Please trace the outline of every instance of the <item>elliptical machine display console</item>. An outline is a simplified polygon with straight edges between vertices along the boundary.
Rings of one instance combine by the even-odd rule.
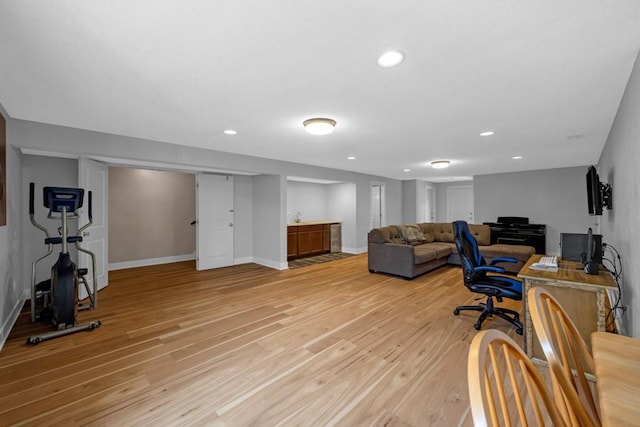
[[[34,183],[30,183],[29,211],[31,223],[46,234],[44,242],[48,247],[47,253],[32,262],[31,291],[31,321],[51,319],[55,330],[50,332],[27,338],[27,344],[37,344],[42,341],[85,330],[92,330],[101,325],[99,319],[82,324],[76,324],[77,311],[81,310],[94,309],[97,305],[97,284],[95,255],[79,245],[82,241],[82,232],[93,224],[92,213],[92,193],[88,191],[88,223],[80,228],[75,235],[69,235],[68,221],[79,219],[78,210],[83,206],[84,190],[80,188],[43,187],[43,205],[49,209],[48,219],[60,219],[59,237],[51,237],[47,228],[35,221],[34,204]],[[36,282],[36,268],[38,263],[52,254],[54,245],[62,245],[56,263],[52,266],[50,278],[40,282]],[[78,268],[69,253],[69,244],[75,244],[77,250],[90,256],[92,263],[92,284],[87,281],[88,268]],[[82,284],[88,295],[88,303],[78,302],[78,288]]]

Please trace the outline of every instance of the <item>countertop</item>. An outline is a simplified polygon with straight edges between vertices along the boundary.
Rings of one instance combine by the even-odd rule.
[[[288,223],[287,225],[290,226],[295,226],[314,225],[333,224],[340,223],[340,221],[324,220],[313,220],[311,221],[305,221]]]

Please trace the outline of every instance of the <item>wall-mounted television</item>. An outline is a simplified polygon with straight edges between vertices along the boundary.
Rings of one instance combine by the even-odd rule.
[[[587,196],[588,209],[589,215],[602,215],[604,206],[609,210],[612,209],[611,188],[608,184],[600,182],[596,167],[592,165],[588,167],[586,176]]]

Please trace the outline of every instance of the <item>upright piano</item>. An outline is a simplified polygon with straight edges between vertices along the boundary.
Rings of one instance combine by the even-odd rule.
[[[542,224],[529,224],[529,218],[525,217],[498,217],[496,223],[484,222],[485,225],[489,225],[491,230],[491,243],[522,245],[526,245],[534,247],[537,254],[546,254],[546,225]]]

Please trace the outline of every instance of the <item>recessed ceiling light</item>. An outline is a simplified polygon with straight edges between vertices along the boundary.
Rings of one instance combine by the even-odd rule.
[[[237,133],[237,131],[229,129],[228,130],[224,130],[224,132],[222,133],[229,135],[236,135]]]
[[[354,160],[357,158],[354,156],[350,156],[346,158],[349,160]]]
[[[480,136],[490,136],[495,134],[495,132],[493,131],[485,131],[481,133],[480,132]]]
[[[405,172],[409,172],[412,170],[410,169],[406,168],[402,170]]]
[[[522,156],[513,156],[512,159],[517,160],[521,159],[524,157]]]
[[[332,119],[326,118],[312,118],[304,121],[303,124],[307,132],[313,135],[325,135],[331,133],[336,125],[336,121]]]
[[[430,164],[432,168],[440,169],[449,167],[449,166],[451,162],[447,160],[438,160],[436,161],[432,161]]]
[[[396,66],[400,64],[404,59],[404,54],[398,51],[388,51],[379,57],[377,62],[379,66],[387,68]]]

